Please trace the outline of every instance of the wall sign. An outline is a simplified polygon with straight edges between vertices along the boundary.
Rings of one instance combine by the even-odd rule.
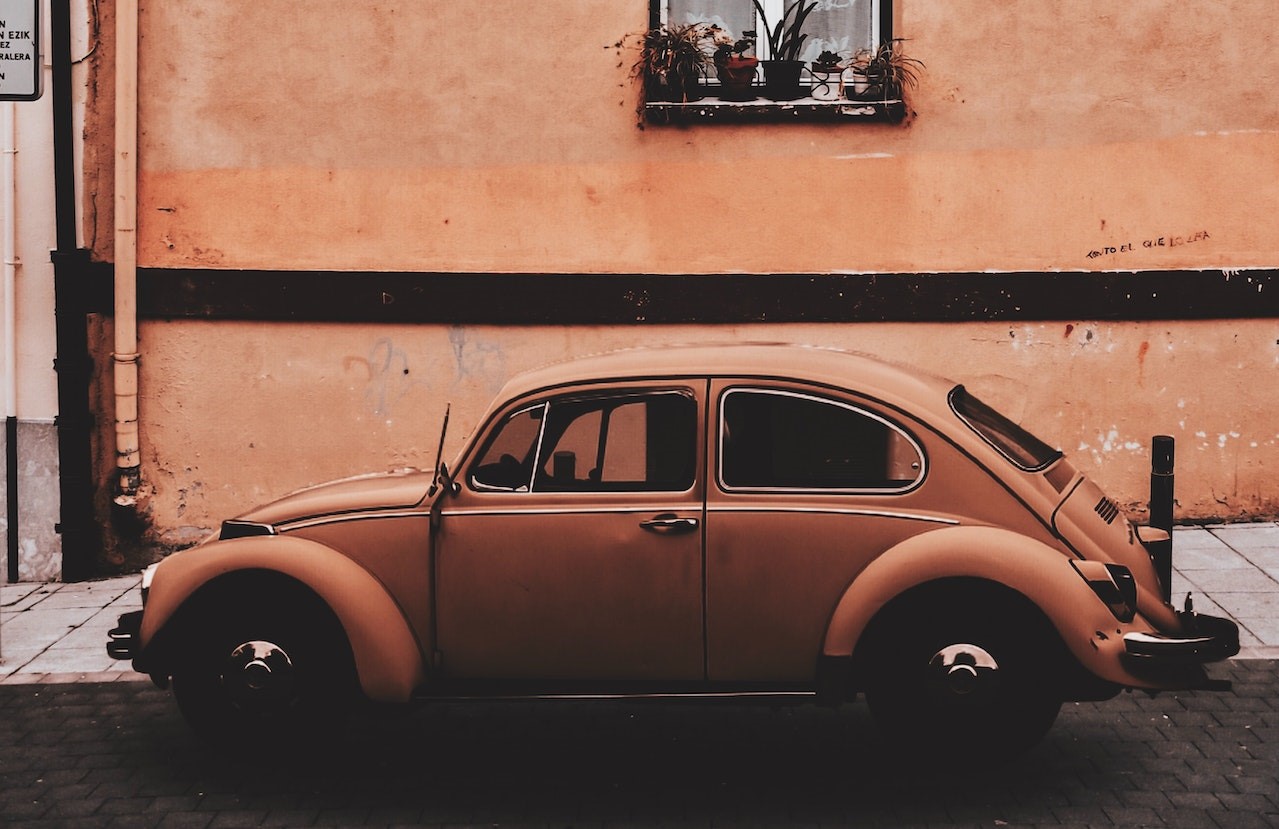
[[[39,54],[40,34],[39,0],[0,0],[0,101],[30,101],[38,99],[41,94],[43,69]]]

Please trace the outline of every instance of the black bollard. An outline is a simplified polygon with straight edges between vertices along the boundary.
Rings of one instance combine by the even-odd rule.
[[[1150,544],[1150,553],[1163,589],[1163,598],[1166,603],[1171,601],[1173,512],[1174,500],[1174,477],[1175,441],[1172,436],[1158,435],[1152,438],[1151,459],[1151,491],[1149,505],[1150,518],[1149,523],[1152,528],[1164,530],[1168,533],[1168,539]]]

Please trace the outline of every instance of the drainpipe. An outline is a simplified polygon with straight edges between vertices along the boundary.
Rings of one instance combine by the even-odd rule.
[[[1149,505],[1149,523],[1151,527],[1167,531],[1168,539],[1151,544],[1151,556],[1161,583],[1163,600],[1167,603],[1171,601],[1173,512],[1175,503],[1174,490],[1175,441],[1172,436],[1157,435],[1152,438],[1151,455],[1151,491]]]
[[[0,140],[4,141],[0,153],[0,197],[3,201],[3,252],[4,360],[4,408],[6,435],[7,550],[6,555],[6,576],[9,583],[18,581],[19,547],[17,399],[16,353],[17,343],[16,282],[17,271],[16,240],[16,132],[15,103],[0,104]]]
[[[138,17],[138,0],[119,0],[116,5],[115,130],[115,164],[114,243],[115,255],[113,376],[115,400],[116,461],[115,504],[123,508],[134,508],[140,484],[140,454],[138,421],[137,282],[137,235]]]

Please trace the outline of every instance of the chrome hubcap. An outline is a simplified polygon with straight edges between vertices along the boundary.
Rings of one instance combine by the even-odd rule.
[[[222,677],[223,686],[234,703],[244,709],[265,711],[280,707],[292,698],[296,678],[293,664],[287,653],[279,646],[268,641],[254,640],[238,645],[228,657]]]
[[[966,696],[992,687],[999,682],[999,663],[984,649],[973,644],[955,643],[938,651],[929,659],[930,674],[949,695]]]

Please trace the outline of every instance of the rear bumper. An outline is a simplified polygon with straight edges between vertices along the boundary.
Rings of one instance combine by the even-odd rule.
[[[1180,613],[1184,633],[1176,636],[1144,632],[1130,632],[1123,636],[1125,666],[1135,675],[1151,680],[1166,688],[1226,690],[1230,684],[1209,679],[1201,667],[1205,664],[1226,659],[1238,653],[1240,648],[1238,627],[1232,620],[1191,613]]]
[[[1181,617],[1186,633],[1180,636],[1168,636],[1156,633],[1131,632],[1123,636],[1126,654],[1129,658],[1171,661],[1185,663],[1203,663],[1223,660],[1238,653],[1240,649],[1238,626],[1229,619],[1182,612]]]

